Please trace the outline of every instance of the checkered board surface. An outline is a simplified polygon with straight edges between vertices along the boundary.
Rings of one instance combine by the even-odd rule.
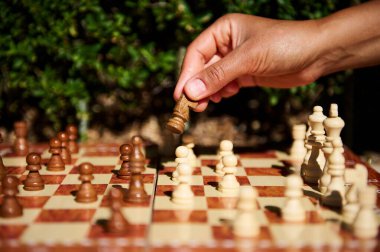
[[[238,239],[233,235],[231,226],[236,214],[237,198],[225,196],[216,189],[221,177],[215,171],[215,166],[218,161],[215,155],[198,155],[198,163],[193,173],[191,187],[195,196],[194,203],[191,209],[179,206],[171,202],[171,195],[177,183],[171,180],[171,175],[177,164],[172,161],[163,163],[163,169],[159,171],[153,209],[153,215],[151,227],[149,233],[149,241],[153,247],[175,247],[182,246],[212,248],[238,248],[239,246],[256,249],[293,247],[314,248],[358,248],[364,245],[355,239],[351,233],[341,227],[342,217],[337,212],[319,205],[318,200],[320,193],[308,185],[303,185],[304,195],[302,202],[307,212],[307,218],[305,223],[285,223],[281,218],[280,212],[285,200],[284,193],[286,176],[292,172],[292,168],[288,165],[287,154],[275,151],[259,153],[238,154],[238,166],[236,176],[240,184],[254,186],[259,194],[257,202],[259,208],[256,214],[261,227],[260,235],[253,239]],[[347,159],[347,166],[353,167],[355,161]],[[371,241],[366,246],[379,246]],[[371,183],[378,183],[377,179],[372,178]],[[374,174],[370,173],[370,178]]]
[[[122,211],[131,225],[128,233],[124,235],[113,235],[106,233],[103,227],[110,214],[108,195],[109,190],[113,187],[122,187],[124,191],[128,188],[129,180],[122,180],[117,177],[115,171],[120,170],[119,145],[97,145],[81,147],[79,154],[72,155],[73,160],[72,165],[66,165],[65,171],[55,172],[48,172],[44,164],[40,172],[45,182],[45,188],[41,191],[25,191],[22,184],[19,185],[19,200],[23,207],[24,212],[22,217],[5,219],[0,217],[0,242],[28,245],[39,244],[90,244],[95,243],[106,244],[114,242],[121,245],[137,243],[143,246],[146,241],[147,232],[150,222],[153,196],[148,202],[141,204],[124,203]],[[91,162],[94,166],[94,178],[92,182],[98,194],[98,200],[93,203],[76,203],[74,194],[80,187],[78,165],[83,162]],[[17,157],[9,153],[3,156],[3,163],[7,168],[8,174],[17,176],[22,182],[28,173],[25,169],[26,164],[25,157]],[[151,197],[154,192],[156,177],[156,169],[148,164],[144,173],[145,190]],[[46,164],[50,156],[47,146],[34,146],[31,151],[41,153],[42,163]],[[8,151],[3,149],[3,153]]]
[[[126,191],[129,182],[117,178],[114,172],[120,168],[119,146],[111,144],[100,144],[91,146],[82,146],[79,155],[73,155],[73,165],[68,165],[63,172],[48,172],[44,165],[40,172],[46,184],[44,191],[28,192],[20,186],[19,199],[24,208],[23,217],[8,219],[0,218],[0,252],[4,245],[8,248],[15,248],[20,245],[29,246],[43,244],[56,249],[61,248],[88,248],[97,249],[101,247],[130,248],[147,251],[174,251],[181,247],[189,251],[215,251],[234,250],[241,251],[283,249],[291,247],[301,248],[302,251],[330,248],[339,251],[356,251],[363,248],[373,251],[379,250],[378,238],[374,241],[358,241],[352,234],[341,226],[342,216],[337,212],[317,204],[320,194],[308,185],[304,185],[305,195],[302,200],[307,212],[307,219],[305,223],[297,224],[285,223],[280,216],[280,210],[284,203],[285,179],[291,169],[287,163],[287,154],[276,151],[269,151],[257,153],[238,153],[238,161],[237,178],[241,185],[254,186],[259,192],[257,217],[262,228],[258,237],[251,239],[239,239],[233,235],[231,225],[236,214],[237,198],[224,196],[216,189],[221,177],[214,172],[214,167],[218,161],[215,155],[199,155],[192,179],[192,189],[195,195],[194,205],[192,209],[178,207],[171,202],[171,195],[176,185],[171,179],[171,173],[175,170],[176,164],[173,160],[162,162],[159,168],[148,162],[144,177],[146,191],[151,197],[147,204],[124,204],[122,211],[131,225],[129,233],[121,235],[112,235],[105,232],[103,227],[110,214],[107,192],[113,187],[121,187]],[[78,164],[90,161],[95,167],[93,183],[98,193],[98,201],[90,204],[76,203],[73,195],[79,186]],[[10,146],[0,148],[0,154],[9,174],[17,176],[22,181],[27,176],[25,157],[15,157],[10,152]],[[44,164],[50,156],[47,145],[35,145],[31,150],[42,154]],[[380,176],[369,166],[369,183],[380,186]],[[346,165],[352,168],[356,162],[362,162],[349,151],[346,155]]]

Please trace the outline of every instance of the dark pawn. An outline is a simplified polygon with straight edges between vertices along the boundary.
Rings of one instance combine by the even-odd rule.
[[[51,157],[48,162],[47,166],[47,170],[50,171],[60,171],[65,170],[65,164],[61,156],[62,149],[62,145],[61,141],[57,138],[52,138],[50,141],[50,147],[49,152],[52,154]]]
[[[14,144],[14,153],[19,156],[24,156],[28,154],[28,150],[29,148],[27,140],[27,125],[25,121],[18,121],[14,123],[14,127],[15,133],[16,138]]]
[[[69,142],[68,143],[68,148],[70,152],[71,153],[75,154],[79,152],[79,147],[77,141],[78,135],[78,131],[77,127],[71,124],[67,126],[66,131],[68,135]]]
[[[97,194],[91,182],[94,178],[93,173],[94,166],[90,163],[86,162],[79,165],[79,171],[80,175],[79,178],[82,182],[78,191],[75,199],[77,202],[84,203],[89,203],[97,201]]]
[[[132,152],[133,147],[129,144],[124,144],[120,146],[120,160],[122,160],[122,163],[118,173],[118,177],[122,179],[126,179],[129,178],[130,174],[129,168],[130,166],[129,161],[130,163],[130,156]]]
[[[134,136],[132,139],[133,150],[131,155],[130,164],[131,179],[129,185],[129,189],[126,195],[126,201],[136,203],[145,202],[148,198],[147,192],[145,192],[142,172],[145,170],[145,159],[139,147],[141,143],[141,138]]]
[[[4,178],[6,174],[6,169],[3,163],[2,157],[0,155],[0,194],[2,194],[2,181]],[[1,134],[0,135],[0,144],[3,140]]]
[[[23,209],[16,197],[17,193],[19,192],[18,189],[19,179],[13,176],[5,176],[5,177],[2,182],[3,184],[3,194],[4,192],[3,202],[0,208],[0,213],[1,217],[8,218],[10,218],[22,216],[23,212]]]
[[[39,154],[35,153],[29,153],[27,156],[26,160],[27,164],[26,169],[30,171],[29,172],[26,178],[23,182],[24,186],[24,190],[29,191],[34,191],[43,190],[44,188],[44,182],[40,174],[39,175],[39,171],[41,168],[41,157]]]
[[[125,233],[127,232],[129,225],[128,221],[125,218],[122,212],[121,211],[122,206],[123,194],[120,189],[116,188],[112,188],[109,196],[111,212],[111,216],[107,223],[106,227],[106,231],[110,233],[119,233],[117,234]]]
[[[66,132],[60,132],[57,137],[61,142],[61,156],[65,164],[71,164],[71,154],[68,148],[68,136]]]

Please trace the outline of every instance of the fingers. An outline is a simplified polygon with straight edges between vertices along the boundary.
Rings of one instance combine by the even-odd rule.
[[[205,30],[191,43],[187,49],[184,59],[180,76],[175,89],[174,94],[174,98],[178,100],[183,91],[186,82],[192,77],[199,72],[205,69],[206,65],[212,62],[219,60],[218,52],[221,51],[217,48],[223,45],[229,44],[230,37],[225,35],[225,33],[229,33],[229,27],[224,20],[219,20]]]
[[[244,74],[246,67],[244,67],[244,58],[245,58],[243,50],[239,50],[239,47],[218,61],[202,70],[194,76],[188,81],[186,83],[184,87],[184,91],[189,98],[196,101],[210,96],[214,94],[222,89],[229,83],[236,79],[240,76]]]

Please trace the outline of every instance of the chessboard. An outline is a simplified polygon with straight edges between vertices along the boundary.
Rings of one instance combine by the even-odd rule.
[[[155,189],[156,175],[156,166],[153,160],[148,159],[143,176],[145,190],[149,196],[148,201],[141,203],[123,203],[122,212],[130,224],[129,231],[121,236],[107,233],[105,229],[105,223],[110,217],[109,199],[108,194],[111,188],[120,188],[127,191],[129,184],[129,179],[119,179],[117,173],[121,164],[119,149],[119,144],[105,144],[81,145],[80,149],[78,154],[72,154],[72,165],[65,165],[65,171],[46,171],[46,164],[51,156],[48,144],[39,144],[31,146],[29,151],[41,154],[43,168],[39,171],[45,183],[45,188],[40,191],[27,191],[23,189],[22,181],[25,180],[27,173],[25,156],[17,156],[12,153],[11,146],[3,145],[0,150],[3,154],[3,162],[8,174],[18,177],[20,181],[18,198],[23,208],[23,216],[14,218],[0,218],[0,248],[26,247],[42,245],[53,246],[82,246],[86,247],[101,246],[143,247],[147,246],[146,238],[148,233],[152,212],[153,197]],[[85,162],[90,162],[94,167],[92,183],[98,195],[96,202],[88,203],[78,203],[74,199],[80,185],[78,165]]]
[[[146,203],[124,203],[122,209],[123,214],[130,224],[129,230],[124,234],[110,234],[105,231],[104,224],[110,216],[110,211],[107,195],[112,186],[128,190],[129,181],[119,179],[116,175],[121,163],[118,144],[81,145],[79,154],[73,155],[73,165],[67,165],[63,172],[50,172],[43,168],[40,172],[46,184],[44,190],[32,192],[24,190],[20,183],[18,199],[24,208],[24,216],[10,219],[0,218],[0,251],[35,248],[52,249],[58,251],[66,249],[115,249],[122,248],[126,251],[172,251],[176,250],[197,251],[250,251],[254,250],[277,251],[291,250],[304,251],[316,250],[353,251],[361,250],[376,251],[380,249],[379,236],[373,240],[360,240],[344,227],[341,212],[319,204],[320,193],[317,189],[305,184],[303,187],[304,195],[301,202],[306,210],[306,220],[301,223],[287,223],[280,217],[280,211],[285,201],[285,178],[295,170],[288,161],[289,157],[286,152],[277,150],[235,152],[238,162],[236,177],[240,184],[254,187],[258,192],[258,210],[256,214],[260,224],[260,234],[254,238],[239,238],[234,236],[231,226],[236,214],[237,197],[226,196],[216,189],[221,176],[214,172],[218,159],[216,152],[198,153],[192,176],[191,188],[194,193],[194,205],[190,208],[178,206],[170,200],[177,183],[172,181],[172,174],[177,165],[173,158],[164,160],[153,158],[146,154],[147,160],[144,175],[145,188],[150,197]],[[87,204],[74,202],[74,195],[80,183],[78,179],[78,165],[83,162],[91,162],[94,166],[94,185],[99,196],[96,202]],[[27,173],[25,157],[13,156],[10,146],[1,145],[0,151],[8,173],[17,177],[23,182]],[[345,153],[347,170],[354,168],[356,163],[363,163],[368,169],[368,183],[380,187],[380,175],[346,148]],[[50,156],[47,145],[31,145],[31,151],[40,153],[45,164]],[[380,205],[378,193],[377,211]],[[380,221],[380,211],[376,214]]]

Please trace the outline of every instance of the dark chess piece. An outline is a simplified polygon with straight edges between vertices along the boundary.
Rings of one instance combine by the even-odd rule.
[[[117,188],[113,188],[110,190],[109,201],[110,199],[111,216],[106,225],[106,231],[110,233],[117,233],[119,234],[126,233],[128,229],[129,225],[128,221],[125,218],[121,210],[122,206],[123,196],[123,194],[121,190]]]
[[[14,123],[15,137],[16,135],[16,137],[13,148],[14,149],[14,153],[19,156],[24,156],[28,154],[28,150],[29,148],[27,140],[27,131],[28,131],[26,122],[24,121],[18,121]]]
[[[2,181],[6,174],[6,169],[3,163],[2,157],[0,155],[0,195],[2,192]],[[0,135],[0,144],[3,140],[1,134]]]
[[[120,160],[122,160],[122,163],[118,173],[118,177],[122,179],[125,179],[129,178],[130,174],[129,168],[130,166],[129,161],[130,163],[130,156],[132,152],[133,148],[132,145],[128,144],[124,144],[120,146]]]
[[[27,156],[26,160],[27,164],[26,169],[30,171],[29,172],[26,178],[23,182],[24,186],[24,190],[29,191],[34,191],[43,190],[44,188],[44,182],[40,174],[39,175],[39,171],[41,168],[41,156],[37,153],[29,153]]]
[[[61,156],[62,149],[62,145],[61,141],[57,138],[52,138],[50,141],[50,147],[49,151],[52,155],[47,164],[47,170],[50,171],[61,171],[65,170],[65,164]]]
[[[145,168],[145,158],[142,153],[139,147],[141,138],[134,136],[132,139],[133,150],[132,152],[129,167],[130,165],[131,178],[128,190],[126,196],[126,201],[129,202],[138,203],[145,202],[149,198],[146,192],[145,192],[142,172],[144,172]]]
[[[17,177],[11,176],[7,175],[9,176],[5,176],[2,182],[3,186],[3,194],[4,194],[2,206],[1,204],[0,209],[0,216],[6,218],[10,218],[22,216],[23,212],[23,209],[16,196],[19,191],[18,192],[18,187],[19,181]]]
[[[189,115],[190,113],[189,108],[195,109],[198,104],[198,102],[194,102],[189,100],[188,99],[183,93],[180,98],[177,102],[172,115],[167,124],[167,128],[172,132],[178,134],[182,134],[184,130],[185,124],[189,119]]]
[[[79,152],[79,147],[77,142],[78,134],[78,130],[76,126],[71,124],[67,126],[66,131],[68,135],[69,142],[68,143],[68,148],[70,152],[71,153],[75,154]]]
[[[94,178],[93,173],[94,168],[92,164],[87,162],[80,164],[79,168],[79,172],[80,174],[79,178],[82,182],[78,191],[75,199],[77,202],[84,203],[89,203],[97,201],[97,194],[91,182]]]
[[[72,160],[71,159],[71,154],[69,149],[68,148],[68,134],[65,132],[60,132],[57,137],[61,142],[61,156],[65,164],[71,164]]]

